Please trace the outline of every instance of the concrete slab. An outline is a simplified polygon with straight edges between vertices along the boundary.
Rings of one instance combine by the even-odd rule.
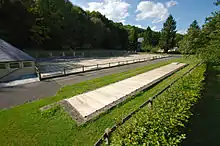
[[[90,117],[91,118],[97,111],[101,111],[103,109],[107,107],[112,107],[108,105],[113,105],[114,102],[117,102],[125,97],[126,97],[138,91],[148,87],[168,76],[186,65],[187,64],[181,63],[171,63],[171,64],[164,66],[133,77],[114,83],[86,93],[78,95],[68,99],[65,99],[65,103],[66,102],[70,105],[84,118]]]
[[[98,58],[88,58],[74,59],[70,59],[60,60],[60,63],[58,59],[54,62],[48,61],[50,62],[40,62],[38,67],[41,73],[42,78],[52,77],[55,76],[63,74],[63,71],[65,67],[66,73],[67,74],[81,72],[82,72],[82,66],[84,66],[84,71],[87,71],[97,69],[97,63],[99,69],[104,68],[112,67],[120,65],[127,64],[149,60],[153,58],[157,58],[168,57],[167,55],[149,54],[134,54],[136,55],[132,55],[120,57]],[[110,67],[109,65],[110,62]]]

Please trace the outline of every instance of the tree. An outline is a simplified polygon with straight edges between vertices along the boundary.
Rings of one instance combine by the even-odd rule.
[[[159,43],[161,34],[162,33],[158,32],[154,31],[156,32],[152,31],[152,43],[153,47],[157,46]]]
[[[146,32],[145,30],[144,36],[143,47],[147,49],[147,48],[151,48],[152,46],[152,41],[153,43],[152,36],[153,36],[152,31],[150,27],[147,27]]]
[[[203,39],[202,44],[203,44],[201,48],[199,50],[197,54],[200,58],[202,58],[205,62],[214,63],[220,63],[220,12],[218,11],[219,12],[212,13],[212,16],[207,18],[206,20],[206,24],[203,26],[202,33],[202,37]]]
[[[184,38],[180,43],[180,50],[185,54],[195,54],[201,46],[201,30],[196,20],[194,20],[188,29],[187,33]]]
[[[175,41],[178,48],[180,46],[180,42],[183,40],[184,36],[183,34],[176,33],[176,37]]]
[[[218,0],[214,3],[216,6],[220,5],[220,0]]]
[[[0,37],[5,40],[8,41],[14,45],[21,47],[25,47],[25,46],[29,45],[30,31],[30,29],[35,22],[35,18],[31,10],[32,10],[32,6],[31,2],[35,3],[32,1],[31,0],[29,1],[30,5],[27,4],[21,1],[1,0],[0,5],[0,16],[1,20],[0,25]]]
[[[136,30],[134,26],[130,31],[129,36],[129,48],[132,50],[136,50],[137,48],[138,43],[137,45],[137,43],[138,35]]]
[[[161,49],[163,49],[166,54],[170,48],[171,50],[174,46],[175,48],[176,42],[175,44],[176,28],[176,22],[171,14],[167,19],[163,26],[162,33],[161,31],[160,45]]]

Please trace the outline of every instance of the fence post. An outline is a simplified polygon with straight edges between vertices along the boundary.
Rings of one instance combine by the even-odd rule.
[[[108,145],[109,145],[109,138],[108,140],[110,130],[111,129],[107,128],[105,130],[105,136],[106,134],[105,140],[105,144]]]
[[[35,70],[38,76],[40,81],[42,80],[40,71],[39,70],[35,65]]]
[[[98,63],[97,65],[97,70],[98,68]]]
[[[110,68],[110,64],[109,62],[109,66]]]
[[[66,71],[65,68],[63,69],[64,75],[66,75]]]
[[[152,109],[153,103],[153,99],[151,98],[149,99],[148,108],[151,109]]]
[[[39,72],[37,72],[40,82],[42,80],[41,75],[41,73]]]
[[[82,67],[82,71],[84,72],[84,64]]]
[[[118,65],[120,65],[120,61],[119,60]]]

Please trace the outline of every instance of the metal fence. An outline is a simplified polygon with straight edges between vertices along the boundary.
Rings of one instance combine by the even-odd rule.
[[[157,94],[150,98],[146,101],[140,106],[135,110],[125,117],[117,124],[113,125],[111,128],[107,128],[104,133],[101,137],[94,145],[95,146],[100,146],[104,141],[108,144],[109,142],[109,138],[112,133],[113,132],[115,131],[117,127],[123,124],[129,119],[136,113],[141,109],[146,106],[148,105],[150,109],[153,104],[153,100],[158,96],[168,89],[169,88],[175,83],[185,76],[191,72],[195,69],[202,64],[202,62],[197,64],[181,76],[175,80],[159,92]]]
[[[106,63],[102,64],[98,64],[86,66],[77,66],[73,68],[65,67],[57,69],[57,70],[46,73],[42,72],[40,69],[36,67],[36,71],[40,80],[42,80],[57,77],[65,76],[73,74],[81,73],[90,71],[99,70],[101,69],[114,67],[119,66],[131,64],[136,63],[149,61],[153,60],[158,59],[169,57],[170,56],[153,56],[155,57],[147,58],[142,58],[138,59],[128,60],[113,62]]]

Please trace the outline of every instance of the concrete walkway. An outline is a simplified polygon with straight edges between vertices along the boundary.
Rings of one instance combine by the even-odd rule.
[[[108,105],[110,105],[114,106],[113,103],[124,98],[144,89],[160,81],[166,77],[170,75],[186,65],[187,64],[181,63],[171,63],[171,64],[155,69],[139,75],[120,81],[89,92],[75,96],[71,98],[65,100],[69,107],[71,105],[75,111],[76,110],[83,118],[92,118],[92,114],[93,115],[100,111],[104,108],[107,109],[104,107],[112,107]]]

